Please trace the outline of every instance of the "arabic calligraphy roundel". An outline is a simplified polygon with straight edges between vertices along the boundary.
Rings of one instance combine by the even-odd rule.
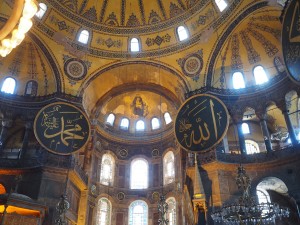
[[[300,2],[295,0],[291,1],[286,11],[284,18],[282,34],[282,45],[284,60],[289,74],[293,80],[299,83],[300,81],[300,26],[299,28],[300,22]]]
[[[90,126],[87,118],[83,112],[78,108],[70,104],[62,102],[56,102],[48,105],[42,108],[38,113],[35,119],[34,124],[34,132],[36,137],[38,141],[44,148],[53,153],[63,155],[68,155],[73,153],[83,148],[87,144],[90,133]]]
[[[227,131],[229,123],[229,118],[227,109],[223,102],[219,99],[214,96],[206,94],[201,94],[192,97],[187,100],[180,108],[175,121],[175,135],[179,144],[186,150],[190,151],[197,152],[205,151],[210,149],[219,143],[223,138]]]

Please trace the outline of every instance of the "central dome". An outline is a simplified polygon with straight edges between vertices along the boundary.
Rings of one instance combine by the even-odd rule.
[[[75,1],[53,0],[49,2],[58,10],[66,16],[75,21],[84,23],[83,21],[98,23],[107,27],[126,28],[139,27],[146,30],[145,27],[153,26],[158,27],[170,26],[175,23],[183,20],[193,14],[194,11],[197,11],[202,8],[205,4],[209,2],[208,0],[203,1],[195,0],[181,1],[183,0],[164,0],[152,1],[138,0],[140,1],[132,0],[107,0],[91,1],[81,0]],[[59,4],[64,7],[55,7]],[[94,27],[89,26],[90,28]]]

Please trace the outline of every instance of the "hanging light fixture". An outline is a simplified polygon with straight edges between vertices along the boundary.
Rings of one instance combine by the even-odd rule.
[[[251,179],[246,173],[246,171],[241,164],[238,168],[238,174],[236,178],[236,183],[239,189],[241,188],[243,189],[243,193],[238,202],[230,205],[223,205],[221,209],[212,213],[211,216],[214,221],[220,223],[228,225],[254,225],[271,224],[275,224],[275,219],[285,217],[289,217],[289,209],[280,207],[277,203],[257,203],[254,199],[250,194]]]
[[[15,0],[13,8],[11,15],[4,25],[0,30],[0,42],[1,40],[0,49],[0,55],[3,57],[7,56],[8,54],[22,42],[25,37],[25,34],[29,31],[33,24],[31,19],[36,13],[38,9],[38,6],[35,0]]]

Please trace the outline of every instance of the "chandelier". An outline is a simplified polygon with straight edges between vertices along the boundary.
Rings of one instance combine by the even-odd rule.
[[[0,42],[1,40],[0,49],[0,55],[3,57],[7,56],[10,52],[22,42],[25,37],[25,34],[29,31],[33,24],[32,19],[33,15],[34,16],[38,9],[37,3],[33,0],[15,0],[11,15],[10,16],[4,25],[0,30]]]
[[[219,211],[214,211],[211,215],[212,219],[216,222],[221,223],[228,225],[252,225],[271,224],[275,224],[275,218],[289,217],[289,209],[280,207],[277,203],[256,203],[253,197],[251,197],[249,193],[251,184],[251,178],[247,175],[245,170],[241,164],[238,168],[238,174],[236,178],[236,183],[239,189],[241,188],[243,189],[243,193],[238,202],[230,205],[223,205]]]

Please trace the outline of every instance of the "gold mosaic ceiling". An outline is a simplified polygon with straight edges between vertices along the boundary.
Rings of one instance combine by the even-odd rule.
[[[281,5],[269,6],[267,2],[254,0],[249,1],[229,0],[227,9],[221,14],[213,0],[155,0],[151,1],[139,0],[45,0],[48,10],[42,19],[35,18],[33,28],[21,46],[13,51],[8,58],[0,59],[1,83],[6,76],[11,76],[17,79],[18,85],[17,95],[24,95],[25,83],[32,79],[38,81],[38,95],[46,95],[58,92],[66,93],[83,98],[83,105],[89,115],[96,112],[100,102],[104,100],[108,101],[119,93],[132,93],[132,97],[136,95],[137,91],[143,91],[151,96],[162,95],[171,97],[172,107],[177,108],[184,100],[184,96],[188,92],[200,89],[206,86],[231,90],[230,75],[237,69],[245,73],[247,84],[250,86],[255,84],[252,72],[253,66],[262,65],[266,68],[270,78],[277,77],[278,73],[274,66],[274,57],[283,58],[280,46],[281,26],[279,19],[282,9]],[[141,51],[134,54],[130,53],[128,46],[130,37],[139,37],[141,44]],[[180,25],[186,25],[189,35],[187,40],[180,42],[176,34],[176,28]],[[1,0],[0,25],[9,15],[9,0]],[[77,40],[78,34],[83,29],[87,29],[91,35],[88,45],[81,45]],[[225,67],[226,78],[227,82],[222,82],[220,78],[221,66]]]

